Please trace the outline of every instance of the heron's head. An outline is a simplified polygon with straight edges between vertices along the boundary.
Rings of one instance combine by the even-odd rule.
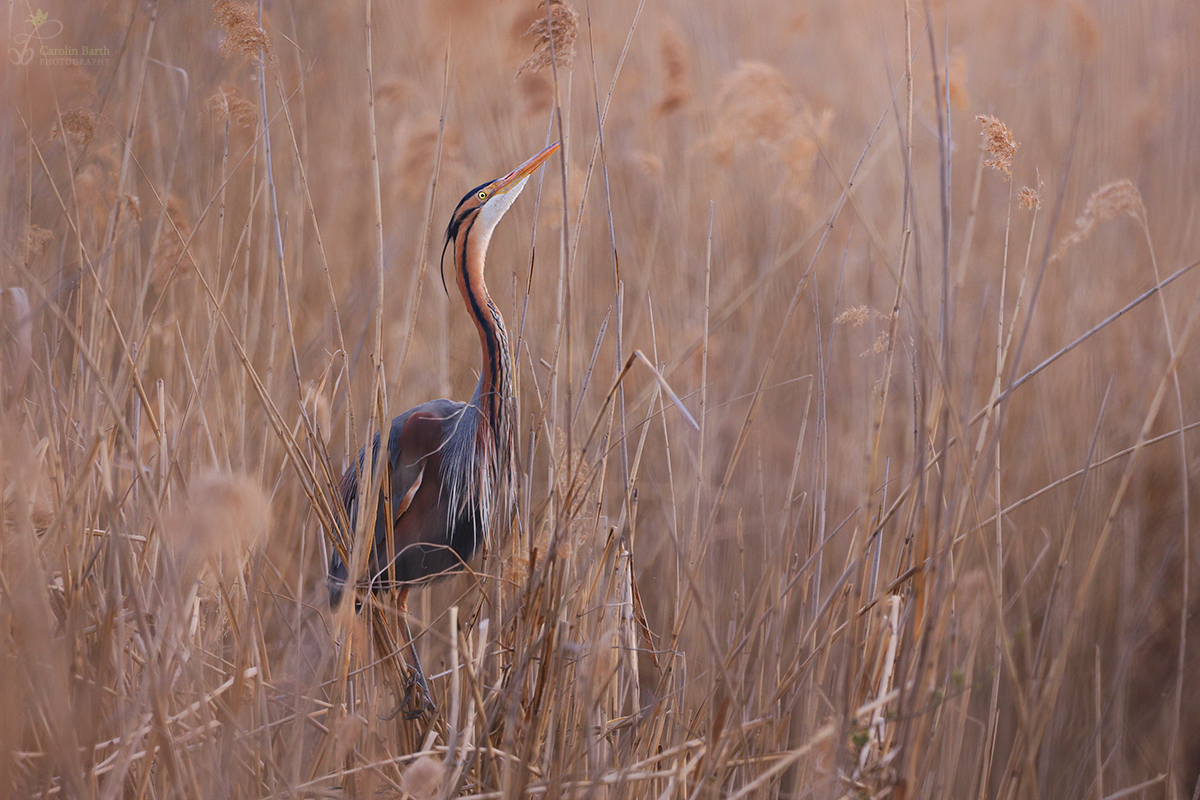
[[[501,178],[480,185],[468,192],[457,205],[447,229],[443,251],[452,242],[469,235],[472,247],[479,248],[480,253],[485,252],[495,227],[522,191],[533,172],[558,150],[562,142],[556,142]]]

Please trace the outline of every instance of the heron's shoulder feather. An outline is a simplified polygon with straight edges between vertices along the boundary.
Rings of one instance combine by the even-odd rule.
[[[425,460],[441,451],[446,440],[453,434],[465,407],[464,403],[439,398],[416,406],[393,419],[389,437],[389,460],[392,467],[406,468],[414,465],[417,460]]]

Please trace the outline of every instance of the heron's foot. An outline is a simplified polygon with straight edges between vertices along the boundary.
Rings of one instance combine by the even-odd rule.
[[[424,675],[420,668],[413,668],[410,674],[404,701],[400,707],[406,720],[417,720],[427,713],[431,714],[435,712],[436,708]]]
[[[418,669],[412,669],[405,687],[405,694],[403,700],[389,713],[379,718],[384,721],[390,721],[400,714],[406,720],[410,721],[419,719],[427,713],[431,715],[436,711],[436,705],[433,700],[423,673]]]

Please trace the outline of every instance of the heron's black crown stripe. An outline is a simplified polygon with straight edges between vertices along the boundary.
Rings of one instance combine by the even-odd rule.
[[[463,210],[463,206],[480,190],[494,182],[489,181],[474,188],[465,194],[456,207],[452,215],[446,231],[440,263],[440,272],[444,291],[449,295],[444,273],[444,260],[445,252],[449,244],[456,238],[463,223],[470,214],[479,210],[480,206],[475,206]]]
[[[450,241],[457,236],[460,227],[466,215],[476,208],[468,209],[466,212],[461,210],[464,205],[475,196],[477,192],[495,182],[493,181],[488,181],[472,189],[465,194],[456,207],[446,231],[446,242]]]

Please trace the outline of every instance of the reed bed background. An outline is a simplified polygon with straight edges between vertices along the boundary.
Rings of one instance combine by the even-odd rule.
[[[1196,565],[1197,373],[1200,10],[1188,3],[656,2],[272,2],[256,5],[10,2],[0,152],[8,171],[0,216],[3,315],[0,587],[0,792],[13,797],[1195,797],[1200,763]],[[468,398],[479,362],[476,332],[437,274],[442,228],[464,190],[502,174],[562,134],[567,144],[501,224],[490,251],[488,281],[516,342],[520,401],[521,502],[510,532],[465,574],[413,596],[414,630],[440,709],[431,720],[384,719],[398,702],[395,662],[378,660],[370,639],[392,623],[385,608],[330,613],[323,578],[338,475],[381,420],[432,397]],[[17,63],[30,32],[104,53]],[[700,423],[689,427],[650,365]]]

